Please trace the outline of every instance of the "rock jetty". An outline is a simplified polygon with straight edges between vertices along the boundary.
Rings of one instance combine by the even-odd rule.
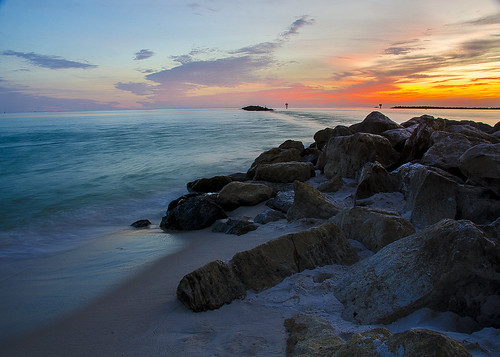
[[[236,299],[244,299],[248,291],[259,292],[280,283],[287,277],[305,270],[332,264],[347,266],[342,276],[335,278],[326,294],[333,294],[344,306],[343,319],[360,324],[388,324],[423,308],[439,311],[448,311],[471,319],[477,328],[500,326],[500,127],[468,121],[454,121],[425,115],[397,124],[381,113],[373,112],[360,123],[320,130],[314,136],[314,142],[307,148],[300,142],[290,140],[257,156],[245,175],[220,176],[193,181],[187,185],[192,192],[171,203],[161,224],[164,231],[206,228],[216,222],[215,231],[233,234],[258,233],[261,225],[277,221],[287,224],[306,222],[314,227],[285,235],[249,250],[238,253],[229,261],[214,261],[184,276],[177,288],[178,299],[188,308],[197,312],[220,308]],[[314,316],[301,315],[285,321],[288,334],[287,356],[324,356],[381,355],[382,350],[407,356],[428,355],[429,348],[441,355],[470,356],[464,346],[443,334],[428,330],[412,330],[394,334],[383,328],[372,329],[345,339],[336,335],[329,323]],[[252,206],[266,202],[266,210],[253,217],[232,217],[230,212],[241,206]],[[353,242],[371,251],[358,256]]]

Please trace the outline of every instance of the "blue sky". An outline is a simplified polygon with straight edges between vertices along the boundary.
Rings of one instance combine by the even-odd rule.
[[[298,106],[370,106],[381,102],[389,104],[472,105],[500,106],[500,0],[423,0],[417,1],[375,0],[351,1],[335,0],[195,1],[109,1],[2,0],[0,4],[0,111],[67,110],[92,110],[130,108],[206,107],[211,106],[238,107],[250,104],[282,106],[285,101]]]

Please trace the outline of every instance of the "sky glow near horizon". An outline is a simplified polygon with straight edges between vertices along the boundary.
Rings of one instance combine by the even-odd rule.
[[[383,105],[500,106],[500,0],[426,0],[412,1],[390,0],[299,0],[259,0],[255,1],[227,0],[198,1],[152,0],[44,0],[0,0],[0,112],[16,112],[54,110],[94,110],[136,108],[238,107],[253,104],[282,107],[286,101],[293,107],[343,107]]]

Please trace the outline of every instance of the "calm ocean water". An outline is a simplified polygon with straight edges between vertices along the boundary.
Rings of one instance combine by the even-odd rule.
[[[374,108],[359,109],[303,109],[281,110],[274,112],[247,112],[235,109],[136,110],[118,111],[11,114],[0,114],[0,258],[22,258],[39,256],[69,249],[110,232],[126,227],[135,220],[147,218],[157,225],[169,202],[185,192],[185,183],[197,178],[246,171],[253,160],[263,151],[278,145],[287,139],[300,140],[309,145],[316,130],[341,124],[348,125],[363,120]],[[493,124],[498,121],[500,111],[475,111],[461,110],[449,111],[387,110],[382,111],[398,123],[422,114],[428,114],[455,119],[477,120]]]

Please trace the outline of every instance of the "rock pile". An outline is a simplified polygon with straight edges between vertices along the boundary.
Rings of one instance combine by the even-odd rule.
[[[226,217],[228,212],[242,205],[255,205],[264,201],[270,209],[251,220],[228,220],[218,222],[216,230],[225,231],[247,222],[253,228],[286,217],[289,222],[314,218],[320,225],[312,229],[284,236],[248,251],[238,253],[229,262],[215,261],[185,276],[178,286],[177,297],[194,312],[213,309],[245,296],[248,289],[259,291],[277,284],[291,274],[329,264],[352,265],[331,291],[345,306],[343,318],[360,324],[389,323],[424,307],[439,311],[451,311],[471,318],[480,326],[500,327],[500,217],[500,124],[493,127],[482,123],[453,121],[424,115],[398,125],[379,112],[372,112],[362,123],[320,130],[314,136],[314,143],[307,148],[300,142],[290,140],[257,156],[243,179],[240,175],[201,179],[189,184],[189,189],[197,193],[188,194],[171,203],[161,225],[164,230],[200,229]],[[394,335],[383,329],[369,331],[344,342],[322,323],[303,329],[301,319],[286,322],[291,335],[287,349],[290,355],[319,355],[330,354],[335,356],[364,354],[358,342],[364,341],[366,351],[374,349],[377,337],[388,351],[415,351],[404,355],[420,355],[427,345],[457,356],[468,355],[466,350],[445,336],[429,331],[411,331]],[[348,239],[359,241],[375,254],[356,263],[357,257]],[[401,197],[397,211],[385,209],[382,198]],[[351,192],[338,200],[335,191]]]

